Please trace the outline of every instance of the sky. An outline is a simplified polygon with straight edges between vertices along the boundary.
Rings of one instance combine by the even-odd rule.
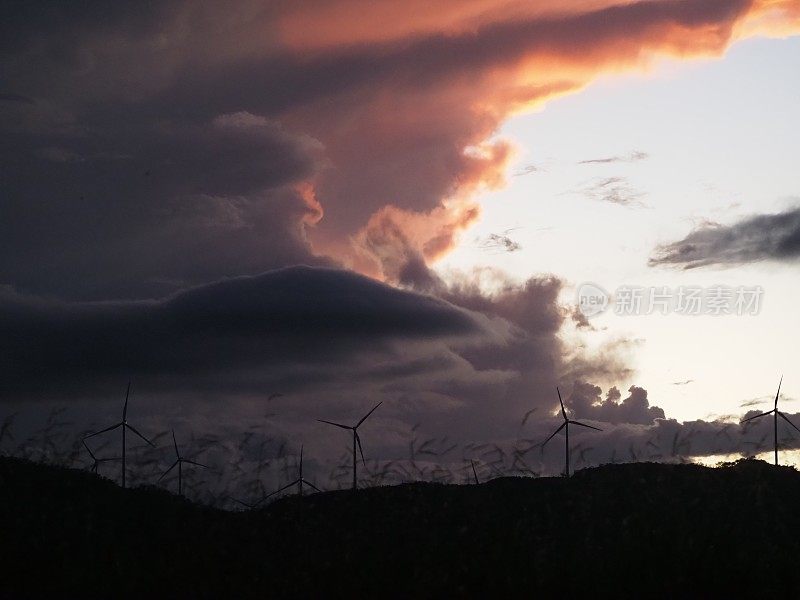
[[[363,437],[373,460],[399,461],[418,439],[460,444],[461,456],[439,458],[450,465],[478,455],[472,444],[492,444],[550,474],[563,467],[558,447],[532,448],[556,426],[559,387],[570,414],[604,429],[575,438],[585,465],[633,455],[669,460],[751,452],[769,424],[730,428],[744,415],[769,408],[782,373],[782,410],[793,416],[798,383],[791,378],[800,233],[800,178],[794,165],[799,128],[800,3],[788,0],[682,0],[531,2],[488,0],[430,3],[353,0],[195,3],[178,0],[156,4],[12,2],[3,7],[0,70],[0,245],[1,416],[18,413],[16,428],[32,431],[54,405],[69,408],[76,430],[112,418],[131,379],[140,417],[152,432],[174,427],[185,437],[214,433],[227,441],[256,423],[283,453],[302,444],[321,466],[347,445],[315,419],[354,420],[382,401]],[[657,289],[669,302],[652,314],[621,314],[631,290],[647,299]],[[704,299],[699,314],[681,314],[675,302],[690,289]],[[603,313],[589,315],[584,302],[599,291],[609,301]],[[744,293],[759,300],[742,312],[731,302]],[[780,433],[785,447],[798,446],[787,430]]]
[[[765,383],[790,370],[797,316],[791,305],[799,290],[793,265],[759,263],[694,270],[654,269],[646,264],[654,244],[679,239],[704,219],[730,223],[752,214],[781,212],[797,205],[799,177],[792,164],[800,127],[796,106],[800,93],[800,38],[783,39],[750,39],[733,46],[723,58],[688,62],[664,60],[645,73],[606,77],[581,93],[549,103],[543,111],[511,118],[498,134],[514,140],[521,150],[507,187],[487,198],[482,219],[465,237],[465,242],[442,263],[449,268],[467,268],[472,263],[493,261],[517,278],[524,278],[535,264],[543,272],[559,273],[570,285],[564,301],[572,301],[580,283],[593,282],[611,290],[623,285],[658,286],[762,286],[764,293],[758,316],[716,318],[653,314],[634,318],[609,315],[602,322],[608,336],[625,335],[645,340],[632,366],[669,414],[684,420],[735,411],[736,402],[767,395]],[[598,180],[619,177],[644,206],[633,208],[600,202],[581,192]],[[521,248],[510,253],[484,247],[489,235],[510,229],[509,235]],[[628,157],[637,152],[648,155],[633,161],[582,165],[577,163],[595,158]],[[784,389],[789,401],[797,388],[788,376]],[[691,379],[692,385],[676,386],[670,384]],[[747,363],[748,369],[731,369],[732,365]],[[538,170],[522,175],[530,164]]]

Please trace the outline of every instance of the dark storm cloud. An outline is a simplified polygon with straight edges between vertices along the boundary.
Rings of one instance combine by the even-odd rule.
[[[504,436],[533,408],[549,410],[559,405],[554,387],[561,382],[573,382],[575,377],[618,381],[631,378],[632,373],[626,359],[628,340],[620,340],[601,349],[596,355],[588,356],[565,347],[558,335],[566,319],[573,319],[572,309],[560,305],[558,299],[564,283],[556,277],[533,277],[520,283],[510,281],[499,271],[487,269],[452,277],[446,283],[417,260],[411,262],[401,283],[422,290],[488,318],[502,343],[473,344],[459,349],[458,353],[474,370],[470,383],[454,382],[439,390],[441,397],[460,402],[462,428],[476,438],[490,434]],[[586,396],[586,390],[599,395],[600,388],[579,381],[575,386],[575,407],[580,409],[580,417],[623,424],[652,424],[655,419],[664,418],[664,410],[649,405],[646,389],[631,386],[629,396],[620,402],[618,392],[600,407],[591,405],[600,398]],[[417,382],[404,382],[406,391],[422,391]],[[488,294],[482,285],[488,282],[494,291]]]
[[[229,72],[230,78],[204,76],[202,84],[196,79],[197,73],[187,71],[187,78],[178,89],[184,94],[200,85],[208,107],[217,112],[229,110],[231,101],[247,109],[247,102],[253,102],[252,110],[263,110],[262,102],[266,99],[272,109],[279,110],[323,96],[391,81],[392,86],[426,88],[447,79],[472,76],[496,65],[511,64],[527,55],[543,49],[560,54],[571,54],[582,50],[590,52],[617,38],[656,31],[663,27],[721,27],[745,13],[752,3],[748,0],[709,0],[701,4],[679,0],[663,2],[645,2],[609,7],[579,15],[516,20],[488,25],[470,35],[450,35],[439,33],[411,40],[389,41],[373,44],[373,52],[364,52],[364,47],[356,45],[299,57],[283,54],[243,63],[240,68]],[[251,76],[254,72],[260,74],[260,81],[245,87],[233,85]],[[247,91],[247,95],[231,92],[231,88]],[[263,92],[274,87],[273,94]]]
[[[9,201],[0,205],[0,272],[4,281],[26,291],[82,299],[160,296],[184,285],[230,276],[259,272],[273,267],[300,262],[316,262],[304,238],[303,223],[318,220],[321,209],[296,186],[315,174],[319,166],[320,144],[307,136],[286,132],[278,123],[247,113],[222,114],[203,124],[135,121],[96,127],[80,135],[45,137],[9,134],[0,146],[0,159],[8,167],[0,177]]]
[[[373,426],[392,445],[396,431],[412,422],[425,422],[421,430],[488,441],[507,435],[532,408],[553,408],[557,382],[631,376],[614,349],[585,361],[568,352],[557,334],[569,314],[557,302],[564,282],[552,275],[515,283],[495,274],[485,288],[474,273],[446,284],[427,265],[457,244],[457,234],[479,218],[475,192],[501,185],[512,147],[492,139],[505,117],[529,105],[580,89],[605,71],[639,67],[649,54],[706,55],[722,52],[755,3],[744,0],[656,1],[607,6],[603,1],[524,3],[516,16],[481,1],[477,14],[453,29],[450,18],[466,1],[426,6],[432,27],[415,29],[420,11],[402,10],[396,19],[360,20],[381,2],[340,2],[316,25],[329,33],[353,30],[334,44],[302,18],[293,38],[282,19],[297,10],[309,18],[331,6],[323,2],[96,2],[21,2],[5,5],[0,23],[0,76],[4,94],[0,118],[0,184],[5,193],[0,210],[0,283],[15,288],[3,294],[0,319],[2,392],[13,397],[99,397],[131,380],[154,404],[178,408],[214,402],[213,427],[220,408],[259,410],[258,399],[282,392],[282,415],[292,436],[306,430],[312,409],[351,416],[378,399],[387,401]],[[295,269],[220,281],[288,265],[337,262],[416,290],[403,292],[342,271]],[[642,392],[632,393],[623,418],[642,418]]]
[[[18,103],[31,105],[36,103],[34,100],[28,97],[22,95],[11,93],[0,93],[0,102]]]
[[[78,390],[90,396],[93,387],[132,377],[149,385],[158,379],[165,388],[202,391],[205,386],[236,388],[246,384],[254,369],[291,370],[292,366],[318,364],[351,369],[361,353],[374,353],[373,361],[391,354],[391,342],[412,343],[486,335],[480,317],[436,298],[396,289],[347,271],[296,266],[256,276],[230,279],[187,290],[161,301],[70,303],[40,300],[7,291],[0,296],[0,333],[5,341],[0,352],[0,375],[6,397],[62,395]]]
[[[647,460],[673,462],[681,462],[711,456],[728,456],[733,459],[739,456],[751,456],[772,450],[772,433],[770,423],[761,423],[751,426],[743,426],[735,422],[724,420],[708,421],[702,420],[679,422],[673,419],[659,419],[650,424],[605,426],[603,433],[589,436],[577,443],[577,450],[572,453],[577,456],[582,449],[586,452],[585,462],[581,466],[611,462],[626,462]],[[779,437],[781,449],[800,448],[800,435],[794,435],[789,425],[784,423],[780,426]],[[799,415],[788,415],[796,423]]]
[[[724,48],[738,19],[744,18],[751,4],[742,0],[715,0],[703,3],[666,1],[604,7],[601,2],[545,17],[541,11],[501,20],[482,9],[478,27],[449,32],[447,19],[423,35],[381,36],[382,21],[370,23],[377,33],[369,42],[315,46],[313,34],[294,44],[283,29],[285,16],[310,8],[306,4],[249,2],[83,3],[35,2],[12,3],[0,23],[0,78],[10,93],[36,101],[33,105],[9,101],[0,117],[2,160],[21,172],[2,184],[10,192],[4,206],[2,238],[15,258],[0,265],[0,280],[29,291],[79,298],[145,297],[165,293],[183,285],[314,260],[307,241],[307,199],[289,186],[300,179],[312,186],[327,216],[317,226],[318,250],[353,265],[347,240],[387,203],[426,216],[450,195],[471,195],[482,183],[499,184],[509,150],[500,143],[470,155],[465,148],[486,143],[509,109],[578,88],[607,65],[638,61],[644,47],[686,53]],[[276,145],[246,136],[223,140],[213,124],[222,116],[246,113],[263,117],[274,134],[282,126],[287,132]],[[530,57],[556,57],[576,67],[579,81],[566,80],[544,68],[541,80],[519,87],[509,84]],[[434,231],[416,245],[439,248],[423,255],[428,262],[454,244],[454,235]],[[381,259],[364,253],[358,258],[373,261],[359,270],[378,273]],[[353,3],[343,3],[345,25],[350,10],[354,21],[363,12]],[[325,146],[312,151],[300,139],[317,139]],[[328,162],[334,167],[317,180],[312,177]],[[690,32],[687,40],[674,40],[675,30]],[[496,79],[507,67],[512,79]],[[416,18],[413,10],[399,20]]]
[[[657,247],[649,261],[649,266],[675,266],[689,269],[712,265],[736,265],[769,260],[783,262],[793,262],[800,258],[800,207],[794,207],[783,212],[774,214],[752,215],[730,225],[707,223],[694,230],[681,240]]]

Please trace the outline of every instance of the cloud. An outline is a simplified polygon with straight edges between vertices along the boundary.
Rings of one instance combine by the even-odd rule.
[[[634,151],[626,156],[616,156],[592,159],[579,161],[578,164],[607,164],[624,162],[628,163],[641,161],[646,159],[650,156],[647,153],[639,151]]]
[[[170,419],[178,419],[200,434],[214,429],[218,422],[194,414],[223,414],[233,436],[236,424],[258,418],[254,414],[279,392],[280,422],[271,426],[285,440],[308,434],[312,413],[342,418],[380,400],[384,402],[383,416],[372,427],[385,438],[372,455],[386,459],[404,451],[408,442],[396,436],[414,423],[422,423],[418,434],[467,441],[505,439],[518,428],[522,414],[554,405],[552,389],[561,377],[566,353],[558,334],[567,313],[558,303],[562,283],[556,277],[534,278],[517,284],[495,270],[461,275],[447,282],[430,273],[419,278],[428,291],[402,290],[345,270],[294,266],[251,277],[237,277],[191,288],[160,300],[65,302],[20,294],[6,288],[0,295],[0,333],[7,342],[0,353],[0,374],[4,382],[2,400],[36,400],[31,405],[70,401],[86,412],[84,401],[105,398],[133,380],[139,413],[146,415],[152,429],[167,427]],[[589,377],[602,360],[584,370]],[[186,414],[186,403],[196,408]]]
[[[508,115],[579,90],[604,73],[643,67],[660,55],[687,57],[719,54],[738,37],[795,23],[793,4],[744,0],[714,0],[702,3],[670,0],[617,4],[601,0],[538,3],[474,0],[419,10],[386,2],[286,3],[263,5],[252,1],[196,3],[177,0],[144,7],[134,3],[62,5],[35,1],[14,6],[0,26],[3,48],[0,75],[14,95],[0,116],[1,158],[12,174],[0,223],[14,223],[0,231],[16,260],[0,263],[0,280],[31,292],[94,299],[156,296],[222,276],[253,274],[278,266],[317,261],[382,276],[384,256],[364,247],[362,233],[384,219],[391,205],[394,224],[428,264],[436,260],[457,242],[467,209],[479,215],[474,196],[482,189],[502,185],[512,147],[494,136]],[[614,188],[600,197],[631,205],[636,198]],[[420,232],[427,218],[441,224],[441,231]],[[32,244],[46,231],[53,243]]]
[[[582,310],[580,306],[575,305],[570,313],[570,317],[574,324],[577,329],[582,330],[595,331],[596,329],[590,322],[589,320]]]
[[[674,266],[689,269],[713,265],[738,265],[766,260],[791,263],[800,258],[800,207],[794,207],[780,213],[748,216],[730,225],[724,225],[708,222],[698,227],[681,240],[658,246],[649,260],[649,266]]]
[[[493,233],[478,241],[478,247],[482,249],[506,253],[512,253],[519,250],[523,247],[508,235],[514,229],[510,229],[498,234]]]
[[[370,352],[390,358],[390,344],[449,340],[488,335],[479,316],[435,298],[393,288],[347,271],[307,267],[291,267],[252,277],[232,278],[186,290],[162,300],[70,303],[48,301],[7,291],[0,296],[0,329],[8,341],[0,355],[0,367],[6,397],[55,393],[63,397],[73,388],[85,392],[135,376],[142,386],[160,385],[167,389],[202,391],[208,387],[229,387],[231,392],[249,385],[259,389],[269,386],[267,373],[307,366],[309,372],[322,365],[358,363],[357,356]]]
[[[606,202],[623,206],[633,206],[642,207],[646,206],[642,200],[645,194],[637,190],[630,185],[626,177],[613,176],[615,177],[597,178],[592,180],[577,192],[594,201]]]
[[[458,445],[453,455],[429,455],[431,469],[436,463],[457,472],[461,454],[477,459],[480,468],[491,469],[489,461],[502,460],[505,469],[531,468],[536,473],[558,473],[564,457],[558,443],[541,450],[538,445],[559,421],[547,417],[559,407],[554,387],[561,384],[568,410],[576,418],[598,423],[604,432],[576,432],[572,438],[576,468],[602,462],[628,460],[680,460],[713,454],[750,453],[768,449],[770,428],[761,422],[742,426],[722,420],[681,423],[666,418],[641,386],[630,386],[625,396],[613,385],[606,392],[586,379],[572,379],[576,358],[567,352],[558,334],[569,312],[557,304],[562,282],[555,278],[535,278],[516,284],[495,270],[483,270],[444,281],[431,273],[425,280],[435,294],[398,289],[344,270],[309,267],[295,267],[198,286],[162,300],[66,303],[17,294],[7,288],[0,296],[0,333],[6,341],[0,353],[0,374],[4,382],[2,400],[74,401],[78,411],[87,398],[117,398],[128,378],[134,381],[137,417],[149,433],[174,426],[229,443],[269,411],[266,429],[272,454],[313,435],[313,452],[320,458],[310,472],[323,476],[337,459],[341,439],[316,430],[313,418],[348,419],[382,400],[383,407],[364,434],[373,471],[388,461],[407,461],[409,444],[438,440],[434,447]],[[612,346],[583,364],[583,375],[617,378],[618,347]],[[798,446],[792,437],[781,442],[784,447]]]
[[[507,117],[584,88],[601,75],[645,68],[660,56],[687,58],[719,55],[735,40],[761,32],[797,30],[795,3],[746,0],[615,2],[604,0],[524,3],[500,0],[431,3],[346,0],[335,2],[170,2],[60,3],[35,1],[13,4],[0,23],[0,78],[4,83],[0,128],[4,199],[0,209],[0,283],[14,288],[3,294],[0,322],[6,342],[0,352],[5,392],[20,398],[77,395],[96,399],[129,378],[164,406],[208,402],[235,409],[279,391],[296,434],[313,409],[355,410],[377,398],[388,400],[380,431],[397,443],[397,429],[422,420],[426,431],[499,440],[531,409],[553,407],[553,383],[631,380],[624,341],[589,357],[565,346],[557,334],[570,314],[557,300],[563,284],[557,276],[535,276],[519,283],[489,269],[442,279],[428,267],[452,249],[480,215],[479,192],[502,186],[515,148],[496,134]],[[640,199],[624,180],[595,183],[597,199],[631,205]],[[649,400],[633,389],[628,400],[605,407],[619,418],[646,418]],[[337,266],[384,279],[395,288],[344,271],[320,267]]]
[[[609,388],[604,399],[601,395],[601,388],[585,382],[576,381],[570,394],[565,400],[565,404],[574,411],[576,417],[615,424],[622,423],[649,425],[654,423],[656,419],[665,419],[664,409],[654,406],[650,406],[646,390],[640,387],[632,386],[628,389],[629,395],[622,400],[621,394],[616,387]]]
[[[301,262],[323,263],[313,257],[304,229],[320,219],[323,211],[306,187],[322,166],[320,143],[306,135],[287,132],[279,123],[247,112],[219,114],[205,123],[163,122],[156,124],[140,121],[127,124],[133,129],[101,128],[59,141],[59,145],[40,148],[37,139],[20,139],[17,147],[0,149],[5,164],[11,165],[5,187],[11,200],[0,208],[2,237],[9,250],[0,261],[2,280],[26,291],[79,299],[138,298],[165,294],[185,286],[228,276],[260,272],[272,267]]]
[[[0,102],[18,103],[31,105],[36,103],[33,99],[19,94],[9,93],[0,93]]]
[[[543,168],[534,164],[528,164],[519,169],[518,171],[513,174],[515,177],[522,176],[529,174],[541,172]]]

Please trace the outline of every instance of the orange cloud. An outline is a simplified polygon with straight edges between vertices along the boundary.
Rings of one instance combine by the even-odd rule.
[[[420,212],[405,210],[393,205],[387,205],[372,215],[368,222],[353,238],[353,243],[358,253],[375,264],[381,277],[393,281],[401,281],[403,269],[408,263],[420,258],[429,263],[443,256],[456,245],[460,233],[476,222],[480,215],[480,207],[471,198],[481,188],[493,189],[503,184],[506,167],[512,153],[511,146],[503,141],[469,148],[465,152],[465,167],[451,196],[430,211]]]
[[[508,22],[515,19],[529,19],[552,15],[574,14],[622,3],[611,0],[540,0],[536,2],[525,0],[440,0],[434,3],[427,0],[345,0],[331,3],[294,2],[278,20],[281,40],[290,47],[304,51],[343,46],[380,43],[440,34],[453,36],[471,33],[490,24]]]
[[[787,30],[787,21],[797,30],[798,0],[654,0],[638,2],[573,1],[540,3],[478,0],[436,3],[347,0],[331,5],[300,3],[279,18],[281,40],[308,65],[320,60],[328,66],[320,78],[336,71],[347,84],[284,115],[298,127],[311,127],[310,134],[323,141],[334,166],[322,179],[318,192],[327,214],[311,237],[316,246],[329,250],[335,245],[337,258],[366,272],[396,279],[400,263],[412,254],[431,263],[457,244],[458,234],[479,217],[475,196],[482,188],[501,186],[511,150],[503,142],[488,143],[505,118],[565,94],[575,93],[602,75],[647,69],[657,57],[695,58],[721,55],[732,42],[744,36]],[[341,234],[356,224],[352,250],[342,243]],[[357,222],[368,212],[365,225]]]

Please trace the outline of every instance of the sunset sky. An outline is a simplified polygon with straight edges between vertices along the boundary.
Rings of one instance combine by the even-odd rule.
[[[32,430],[53,404],[70,407],[84,424],[113,418],[130,378],[143,428],[233,432],[269,412],[269,435],[315,454],[320,465],[345,443],[314,419],[356,420],[379,400],[385,402],[362,437],[373,458],[396,458],[406,451],[412,430],[463,444],[545,437],[555,423],[556,384],[574,415],[602,427],[602,434],[585,433],[600,463],[612,452],[694,436],[689,454],[697,457],[742,452],[741,442],[768,430],[767,422],[731,436],[725,424],[770,404],[783,373],[782,409],[797,419],[800,376],[795,370],[800,242],[800,76],[800,2],[793,0],[642,0],[446,1],[332,0],[173,2],[6,2],[0,22],[0,378],[0,417],[19,411],[22,425]],[[579,309],[578,291],[584,283],[612,292],[624,288],[760,289],[758,314],[615,314],[614,307],[588,319]],[[558,472],[560,453],[531,454],[543,471]]]

